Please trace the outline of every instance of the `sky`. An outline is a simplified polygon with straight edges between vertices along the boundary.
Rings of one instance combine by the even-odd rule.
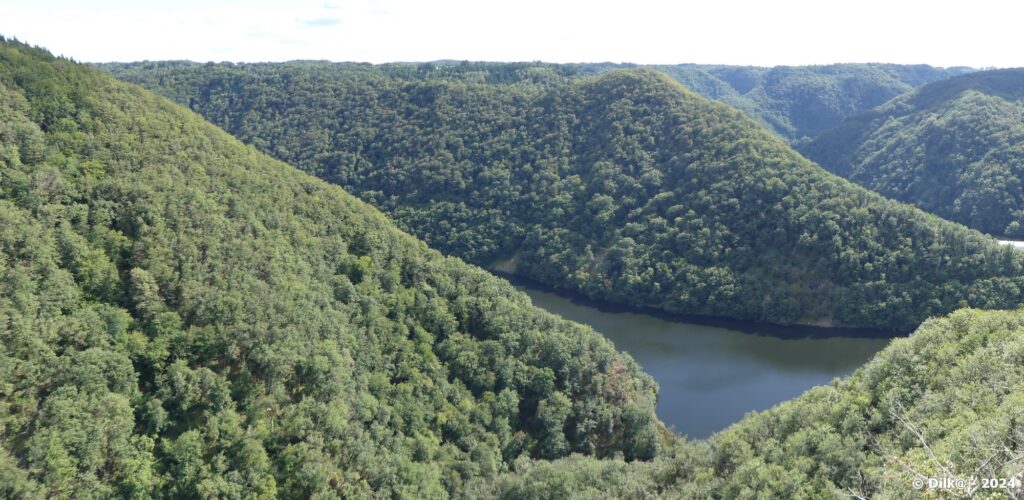
[[[855,62],[925,63],[937,66],[1024,67],[1021,24],[1024,3],[1011,0],[972,0],[968,2],[885,0],[833,1],[671,0],[569,1],[547,0],[278,0],[0,0],[0,33],[84,62],[184,59],[199,61],[280,61],[300,59],[374,62],[453,60],[580,62],[628,62],[644,64],[707,63],[769,66]]]

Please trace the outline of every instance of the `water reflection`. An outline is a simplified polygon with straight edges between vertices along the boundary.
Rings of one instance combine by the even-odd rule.
[[[633,312],[612,311],[544,289],[530,283],[517,281],[516,286],[528,294],[536,305],[568,319],[590,325],[615,343],[617,348],[630,353],[661,387],[657,414],[668,425],[692,438],[703,438],[737,421],[750,411],[763,410],[800,394],[808,389],[853,372],[889,342],[887,338],[878,338],[880,333],[833,330],[831,336],[813,335],[819,329],[793,328],[779,336],[765,335],[764,326],[730,322],[728,328]],[[834,336],[835,332],[860,336],[854,337]]]

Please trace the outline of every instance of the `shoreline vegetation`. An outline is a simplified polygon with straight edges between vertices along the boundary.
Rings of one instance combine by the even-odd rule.
[[[0,498],[726,498],[911,497],[920,478],[1020,478],[1024,470],[1024,254],[971,230],[877,195],[824,172],[740,112],[698,96],[653,70],[622,71],[566,83],[555,71],[512,71],[510,88],[443,81],[384,75],[371,65],[358,66],[340,88],[318,79],[338,68],[314,63],[274,66],[266,79],[226,65],[186,66],[178,96],[210,97],[195,103],[213,123],[240,116],[235,138],[183,106],[100,70],[0,37]],[[654,412],[659,386],[636,362],[593,329],[543,311],[505,280],[428,245],[483,263],[518,254],[515,270],[546,283],[568,282],[593,297],[649,306],[659,296],[680,310],[787,322],[810,316],[914,332],[893,341],[856,372],[744,419],[704,440],[671,434]],[[1021,496],[1019,481],[993,491],[955,488],[951,495]],[[283,115],[247,114],[259,99]],[[155,63],[150,69],[178,71],[178,63]],[[295,158],[294,167],[267,155]]]
[[[671,78],[650,68],[620,69],[582,77],[572,66],[538,64],[376,65],[310,62],[237,65],[149,62],[100,66],[121,78],[142,85],[187,106],[256,148],[343,188],[388,214],[399,226],[438,250],[481,266],[513,261],[515,274],[608,302],[671,312],[782,324],[811,324],[909,331],[926,319],[963,307],[1008,308],[1024,300],[1024,254],[1008,251],[986,236],[864,189],[808,161],[757,122],[733,108],[695,94]]]
[[[797,324],[783,325],[754,321],[748,321],[709,316],[674,314],[657,308],[631,306],[593,299],[581,293],[553,286],[499,269],[488,269],[491,273],[508,281],[514,286],[522,286],[539,290],[569,299],[572,303],[586,306],[608,313],[629,313],[646,315],[672,322],[688,323],[722,328],[750,334],[787,340],[841,338],[892,339],[905,337],[914,331],[896,332],[889,330],[825,326]]]

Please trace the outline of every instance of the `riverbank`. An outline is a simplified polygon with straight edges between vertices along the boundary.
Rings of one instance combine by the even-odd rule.
[[[890,339],[905,336],[911,332],[858,328],[806,325],[802,324],[786,325],[701,315],[676,314],[654,308],[623,305],[592,299],[582,294],[558,288],[524,277],[490,268],[490,272],[507,280],[514,285],[544,291],[566,299],[575,304],[607,313],[631,313],[654,317],[671,322],[686,323],[740,331],[750,334],[792,340],[812,338],[817,339],[837,338]]]
[[[614,343],[617,349],[629,353],[660,386],[657,415],[671,429],[690,438],[705,438],[737,421],[751,411],[762,411],[796,396],[813,387],[829,383],[836,378],[848,375],[869,360],[889,343],[889,339],[830,335],[808,336],[805,327],[791,327],[795,332],[775,331],[776,335],[767,335],[758,323],[715,320],[716,326],[691,322],[619,308],[615,311],[597,309],[586,303],[521,280],[514,280],[515,286],[528,295],[536,306],[567,319],[589,325]]]

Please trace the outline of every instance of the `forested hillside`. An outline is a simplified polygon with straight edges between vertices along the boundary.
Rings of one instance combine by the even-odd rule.
[[[962,311],[923,323],[911,337],[894,342],[857,373],[742,421],[706,441],[688,442],[662,434],[653,415],[655,384],[593,331],[537,310],[507,283],[435,250],[396,229],[386,217],[343,191],[264,156],[172,103],[98,72],[21,44],[0,40],[0,498],[382,498],[802,498],[813,497],[914,498],[914,479],[979,477],[1007,480],[985,491],[976,483],[927,496],[1019,497],[1024,450],[1024,311]],[[729,161],[706,154],[693,161],[707,177],[723,182],[717,171],[739,169],[768,174],[741,161],[748,153],[773,154],[803,187],[828,188],[863,204],[874,236],[937,234],[947,238],[913,254],[886,254],[907,268],[931,257],[931,274],[989,266],[1018,266],[1015,254],[997,250],[988,239],[836,181],[764,137],[734,126],[738,114],[697,99],[648,72],[615,75],[537,94],[541,100],[573,100],[573,131],[595,127],[591,113],[628,113],[618,103],[694,102],[722,113],[702,114],[701,129],[674,139],[694,141],[727,122],[736,145],[719,144]],[[631,119],[632,127],[678,124],[688,115],[677,111],[661,121]],[[978,283],[1011,287],[1011,279],[990,279],[964,286],[979,295]],[[622,141],[605,132],[586,145]],[[796,195],[784,193],[780,205],[797,205]],[[849,222],[823,214],[837,227]]]
[[[662,74],[646,69],[612,72],[585,78],[567,78],[562,66],[514,65],[455,66],[369,65],[316,63],[212,65],[170,62],[112,67],[119,76],[144,84],[187,105],[259,149],[337,184],[387,212],[403,227],[435,247],[468,260],[603,300],[679,313],[713,315],[773,322],[911,329],[927,317],[965,306],[1004,308],[1021,303],[1024,257],[984,236],[877,195],[823,171],[736,110],[695,95]]]
[[[967,68],[937,68],[925,65],[867,64],[839,64],[816,66],[779,66],[768,68],[737,66],[693,65],[656,66],[700,95],[724,102],[738,108],[767,126],[790,143],[805,142],[838,125],[847,117],[866,111],[891,99],[926,84],[971,71]]]
[[[374,497],[439,498],[461,491],[465,481],[504,472],[515,459],[562,457],[570,453],[648,460],[660,447],[653,381],[594,331],[538,310],[506,282],[434,250],[396,229],[382,214],[335,187],[267,157],[173,103],[97,71],[0,38],[0,498],[245,498]]]
[[[975,73],[932,84],[861,115],[851,118],[804,148],[804,153],[830,170],[878,192],[988,233],[1016,237],[1024,236],[1024,68]]]
[[[514,474],[506,474],[491,483],[474,485],[472,497],[517,499],[620,498],[1020,498],[1024,493],[1024,352],[1024,310],[992,312],[961,310],[945,318],[929,320],[908,338],[897,340],[851,377],[813,390],[763,413],[752,415],[706,441],[680,443],[662,458],[651,462],[598,461],[578,456],[553,462],[524,463]],[[946,487],[928,486],[927,480],[944,481]]]
[[[974,71],[965,67],[939,68],[926,65],[868,64],[838,64],[815,66],[783,66],[769,67],[682,64],[648,66],[665,73],[699,95],[733,105],[790,143],[805,143],[839,124],[846,118],[869,110],[891,99],[929,83]],[[438,61],[424,64],[391,64],[374,67],[362,64],[346,64],[334,65],[315,62],[287,63],[323,77],[344,77],[351,72],[367,73],[380,72],[389,76],[410,80],[441,80],[474,83],[509,83],[522,82],[552,84],[575,78],[640,67],[632,64],[592,63],[568,64],[526,63],[476,63],[453,61]],[[196,62],[105,64],[98,65],[125,79],[152,86],[153,66],[200,66]],[[169,92],[186,90],[173,88],[169,82],[161,82],[162,91]]]

